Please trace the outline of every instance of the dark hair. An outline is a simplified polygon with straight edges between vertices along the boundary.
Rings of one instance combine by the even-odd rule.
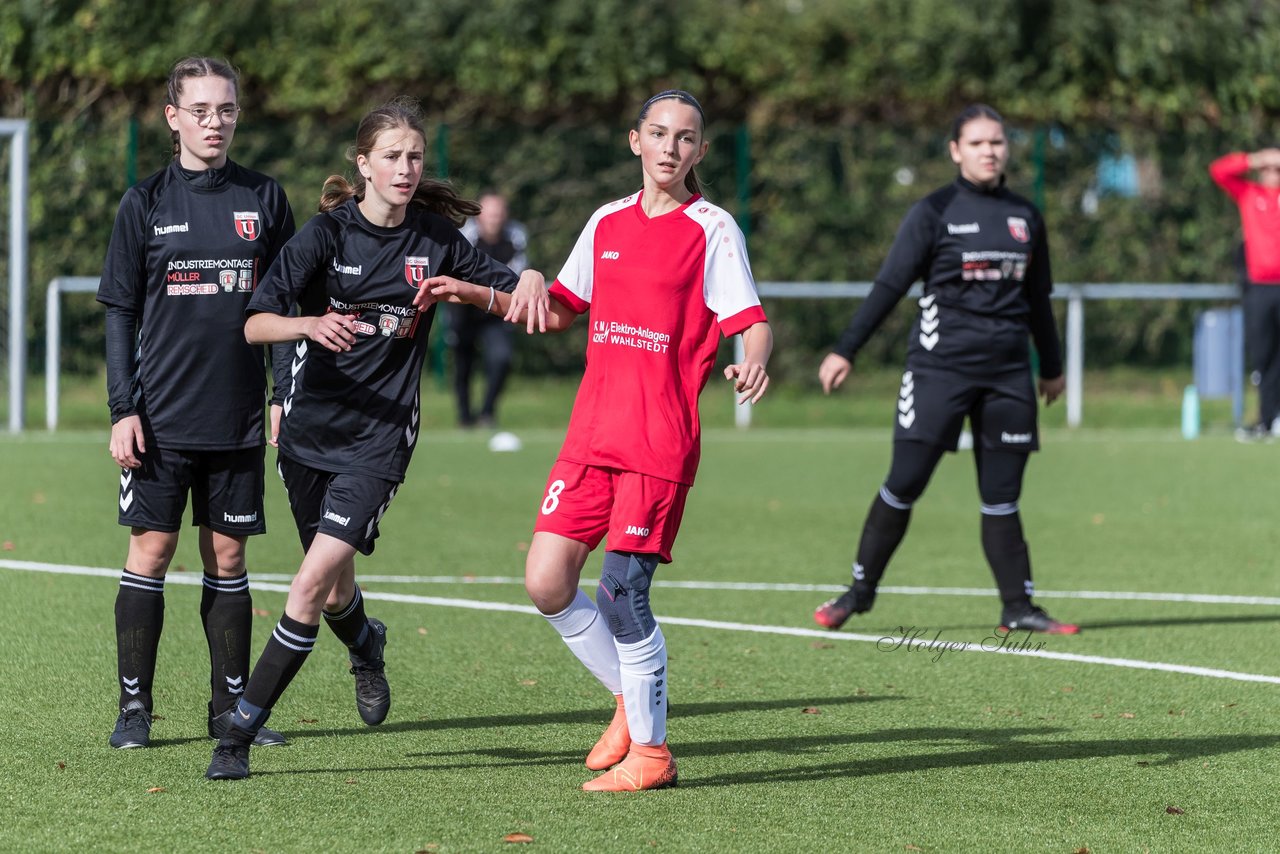
[[[394,128],[401,128],[418,133],[425,140],[426,136],[417,102],[409,97],[400,97],[374,109],[365,115],[358,126],[355,144],[347,151],[347,159],[354,162],[359,155],[369,155],[382,131]],[[477,215],[480,211],[479,203],[461,197],[447,181],[422,177],[410,202],[445,217],[459,226],[468,217]],[[323,185],[319,208],[321,212],[332,211],[352,197],[362,201],[365,195],[365,178],[357,172],[354,185],[342,175],[331,175]]]
[[[239,98],[238,73],[229,63],[215,58],[196,56],[188,56],[175,63],[170,72],[167,84],[166,104],[178,107],[186,79],[212,76],[222,77],[231,83]],[[172,155],[176,160],[180,154],[180,134],[174,129],[171,134],[173,148]]]
[[[640,111],[635,125],[636,129],[640,130],[652,107],[655,103],[662,100],[673,99],[693,107],[697,111],[702,126],[701,130],[705,132],[706,121],[705,114],[701,106],[694,96],[686,91],[677,89],[668,89],[654,95],[645,102]],[[695,169],[691,167],[685,177],[685,186],[691,193],[701,195],[702,191]]]
[[[972,121],[979,119],[990,119],[1004,126],[1004,121],[1001,115],[993,108],[985,104],[977,103],[967,107],[957,115],[953,121],[950,137],[950,142],[958,142],[964,127]]]

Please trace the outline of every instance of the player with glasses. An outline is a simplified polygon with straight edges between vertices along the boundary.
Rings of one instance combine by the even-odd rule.
[[[200,612],[211,656],[208,735],[221,737],[248,678],[252,605],[245,561],[245,544],[249,535],[263,533],[265,364],[263,348],[248,345],[243,337],[244,309],[264,273],[296,228],[286,196],[278,182],[227,159],[239,112],[237,74],[226,62],[195,56],[178,61],[171,70],[164,113],[173,138],[172,163],[127,190],[119,206],[97,297],[106,307],[107,379],[112,426],[109,450],[119,467],[118,522],[130,528],[129,546],[115,604],[120,712],[108,743],[115,749],[149,746],[157,650],[163,624],[165,576],[176,549],[189,495],[204,573]],[[257,744],[284,744],[280,734],[261,729]]]
[[[212,118],[216,114],[223,125],[235,124],[241,109],[238,105],[225,105],[213,110],[200,105],[193,108],[176,105],[176,108],[190,114],[200,127],[207,127]]]

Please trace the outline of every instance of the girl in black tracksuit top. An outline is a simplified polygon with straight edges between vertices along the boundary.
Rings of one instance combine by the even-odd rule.
[[[961,172],[955,182],[930,194],[910,209],[867,298],[820,367],[819,378],[828,394],[848,377],[854,357],[916,280],[925,281],[895,411],[893,459],[888,477],[873,502],[860,540],[850,590],[817,608],[815,620],[828,628],[839,628],[851,614],[869,610],[887,563],[906,532],[912,504],[920,497],[944,451],[956,450],[966,416],[971,421],[981,503],[982,543],[1002,600],[1001,629],[1074,635],[1079,627],[1053,620],[1033,603],[1030,564],[1017,507],[1028,453],[1038,450],[1036,389],[1032,385],[1028,336],[1039,354],[1039,392],[1049,404],[1061,394],[1064,385],[1060,348],[1050,299],[1052,282],[1045,225],[1036,207],[1004,186],[1007,146],[1002,118],[992,108],[977,104],[965,110],[954,122],[949,151]]]

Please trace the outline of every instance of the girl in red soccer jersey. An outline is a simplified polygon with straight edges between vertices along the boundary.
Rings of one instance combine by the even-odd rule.
[[[677,766],[666,744],[667,656],[663,635],[649,606],[649,587],[658,563],[671,562],[671,551],[699,459],[698,397],[712,370],[720,335],[743,334],[745,359],[723,370],[745,402],[755,403],[765,394],[772,334],[756,292],[741,233],[727,212],[703,199],[694,167],[707,153],[702,108],[689,93],[670,89],[647,100],[629,137],[631,151],[642,160],[643,190],[602,207],[592,216],[550,291],[554,299],[546,325],[556,331],[589,310],[591,327],[585,371],[562,450],[549,476],[526,565],[526,588],[532,600],[580,660],[617,698],[614,719],[586,759],[587,768],[608,771],[582,787],[589,791],[627,791],[675,785]],[[492,298],[489,290],[450,281],[427,282],[433,297],[482,305]],[[580,575],[589,554],[607,535],[608,543],[595,603],[579,589]],[[499,309],[509,297],[498,293]]]

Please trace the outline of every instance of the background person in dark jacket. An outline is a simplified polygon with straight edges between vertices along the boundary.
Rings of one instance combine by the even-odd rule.
[[[450,304],[446,308],[450,328],[448,338],[454,352],[454,384],[459,425],[463,427],[496,427],[497,403],[510,373],[514,349],[514,327],[497,315],[487,314],[473,306]],[[528,268],[526,229],[522,224],[509,218],[507,198],[497,190],[487,190],[479,196],[480,213],[466,222],[460,230],[477,249],[509,267],[518,275]],[[483,364],[484,392],[478,412],[472,409],[472,378],[477,358],[477,348]]]

